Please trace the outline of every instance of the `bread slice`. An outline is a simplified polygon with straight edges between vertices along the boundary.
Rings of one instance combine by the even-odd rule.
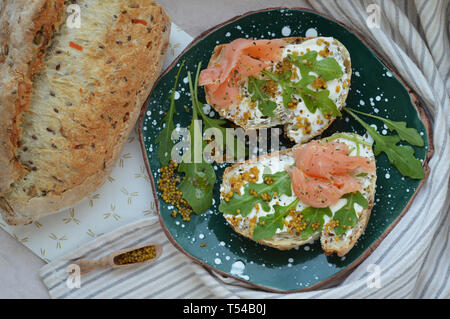
[[[4,220],[11,225],[25,224],[44,216],[70,207],[83,199],[102,185],[115,165],[128,136],[135,124],[141,109],[160,72],[169,41],[170,19],[156,2],[148,0],[125,1],[121,0],[100,1],[80,0],[74,4],[80,9],[81,21],[80,28],[72,27],[67,22],[71,15],[68,7],[73,1],[51,0],[5,0],[0,3],[0,105],[0,206]]]
[[[281,87],[279,87],[275,97],[269,97],[278,105],[274,111],[275,117],[268,117],[263,115],[250,101],[247,90],[248,84],[247,78],[239,83],[242,98],[239,105],[232,105],[226,108],[219,107],[212,102],[212,91],[205,85],[206,101],[223,117],[231,121],[245,129],[258,129],[284,125],[284,130],[287,137],[297,143],[303,143],[320,134],[337,118],[333,116],[330,117],[326,116],[318,109],[314,114],[309,111],[299,95],[294,94],[294,97],[299,101],[296,107],[291,109],[286,109],[283,105],[281,97]],[[343,107],[348,94],[351,76],[352,72],[350,54],[344,45],[334,38],[328,37],[290,37],[283,39],[288,43],[285,47],[282,59],[289,53],[302,55],[309,50],[314,50],[318,52],[325,50],[331,51],[329,57],[334,58],[340,66],[343,72],[343,76],[333,80],[327,81],[327,88],[330,92],[330,97],[333,101],[339,110]],[[216,46],[209,62],[208,67],[215,65],[221,61],[223,50],[226,44]],[[318,54],[317,61],[325,58]]]
[[[327,227],[323,227],[322,231],[314,233],[311,237],[305,239],[294,233],[290,233],[285,225],[283,229],[278,229],[276,234],[271,238],[257,241],[261,244],[281,250],[288,250],[314,241],[320,238],[322,247],[326,255],[335,253],[339,256],[344,256],[354,245],[366,228],[374,201],[376,180],[376,172],[363,176],[357,177],[362,186],[360,191],[369,203],[368,208],[359,207],[357,211],[359,217],[354,227],[348,230],[343,235],[338,236],[331,230]],[[235,164],[225,170],[221,187],[221,201],[224,201],[224,195],[231,191],[233,180],[243,173],[249,171],[255,166],[259,169],[259,174],[257,183],[263,183],[262,175],[265,173],[273,174],[282,171],[286,166],[294,164],[293,152],[293,148],[284,150],[260,156],[244,162]],[[273,206],[277,201],[281,206],[285,206],[294,201],[297,197],[292,192],[292,196],[282,195],[270,202],[271,209],[269,213],[255,207],[245,218],[239,215],[224,214],[225,218],[235,232],[253,240],[252,236],[252,232],[260,217],[274,213]],[[375,160],[373,152],[371,147],[360,145],[360,155]],[[341,137],[334,140],[336,141],[348,144],[350,149],[357,145],[353,142]],[[339,203],[329,208],[334,212],[345,204],[346,199],[341,199]],[[368,137],[362,137],[356,134],[344,133],[350,136],[363,140],[370,141]],[[300,202],[296,210],[302,210],[308,206]],[[327,217],[323,226],[333,219]],[[356,155],[356,147],[350,155]]]

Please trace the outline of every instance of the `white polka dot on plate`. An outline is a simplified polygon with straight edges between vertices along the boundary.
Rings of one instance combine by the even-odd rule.
[[[282,35],[286,37],[290,35],[291,35],[291,28],[288,26],[284,26],[281,31]]]
[[[308,37],[317,37],[318,35],[318,33],[316,29],[314,28],[310,28],[305,32],[305,36]]]

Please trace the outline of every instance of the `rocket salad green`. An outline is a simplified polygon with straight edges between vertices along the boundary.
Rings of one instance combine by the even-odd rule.
[[[414,157],[414,149],[408,145],[399,145],[398,143],[403,140],[407,140],[416,143],[417,142],[417,134],[413,133],[413,138],[411,138],[411,129],[407,129],[406,125],[400,124],[400,122],[389,121],[389,125],[399,133],[399,135],[384,136],[378,133],[373,127],[366,123],[354,113],[356,111],[349,108],[346,107],[342,108],[355,118],[368,132],[375,142],[374,153],[377,156],[384,152],[387,156],[391,164],[399,170],[402,175],[415,179],[422,179],[426,176],[421,161]]]

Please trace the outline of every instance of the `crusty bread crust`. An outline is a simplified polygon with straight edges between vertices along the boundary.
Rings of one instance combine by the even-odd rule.
[[[92,2],[84,8],[83,0],[78,3],[82,9],[82,24],[80,30],[67,30],[67,26],[53,19],[53,28],[59,31],[46,47],[45,57],[29,50],[27,57],[19,61],[25,73],[36,75],[29,77],[28,100],[20,109],[6,113],[5,109],[14,108],[15,100],[6,96],[14,91],[20,92],[19,81],[9,73],[0,68],[0,101],[2,116],[0,129],[12,122],[16,124],[16,134],[13,129],[0,130],[1,160],[8,163],[5,169],[1,168],[0,203],[4,220],[11,225],[25,224],[44,216],[72,206],[100,187],[113,168],[122,150],[123,146],[139,115],[141,108],[161,70],[163,60],[168,45],[170,30],[170,20],[162,8],[153,1],[147,0],[124,1],[114,0],[95,6]],[[53,7],[58,1],[34,1],[42,6],[29,6],[29,17],[39,17],[43,14],[42,7]],[[29,1],[5,1],[9,11],[0,10],[0,21],[7,21],[6,15],[16,14],[22,8],[11,3],[29,3]],[[33,47],[33,36],[28,29],[22,47]],[[34,71],[26,69],[25,63],[31,59],[38,61]],[[10,49],[5,58],[14,65],[16,51]],[[10,34],[17,34],[24,28],[20,25],[10,25]],[[42,93],[50,87],[48,105],[42,104]],[[66,6],[56,6],[57,18],[64,14]],[[14,43],[15,39],[4,38],[1,45]],[[70,41],[81,46],[81,50],[69,46]],[[54,60],[59,62],[55,70]]]
[[[272,247],[281,250],[287,250],[310,243],[320,238],[322,248],[327,256],[335,253],[339,256],[343,256],[350,251],[364,231],[367,225],[374,202],[376,179],[375,173],[370,180],[369,195],[370,193],[369,207],[363,210],[355,226],[353,227],[349,236],[337,242],[333,234],[327,234],[324,227],[323,233],[318,233],[309,238],[304,240],[294,234],[280,233],[269,239],[257,241],[260,244]],[[291,156],[295,147],[293,148],[271,153],[256,157],[244,162],[235,164],[225,169],[223,177],[223,186],[236,173],[242,165],[250,165],[261,161],[266,158],[281,156]],[[246,225],[247,227],[240,228],[233,224],[229,223],[233,230],[243,236],[253,240],[250,225]],[[371,160],[375,161],[374,156]]]
[[[210,105],[223,117],[235,123],[240,126],[245,130],[252,129],[257,129],[273,127],[284,123],[284,132],[287,138],[298,143],[299,141],[294,139],[288,128],[292,119],[288,118],[286,123],[277,118],[272,118],[258,125],[257,126],[242,122],[237,122],[229,116],[226,108],[222,108],[217,106],[212,103],[211,92],[209,88],[204,86],[206,102]],[[350,78],[352,74],[350,54],[344,45],[336,40],[333,40],[337,43],[344,62],[345,72],[348,76]],[[218,63],[221,59],[222,52],[226,44],[221,44],[216,46],[208,64],[208,68]],[[289,44],[299,44],[303,42],[315,38],[313,37],[288,37],[283,39]],[[348,95],[349,90],[349,86],[347,86],[342,88],[342,92],[340,96],[337,105],[338,109],[341,110]],[[336,118],[332,116],[325,124],[322,129],[307,139],[300,141],[303,143],[310,139],[323,133]]]

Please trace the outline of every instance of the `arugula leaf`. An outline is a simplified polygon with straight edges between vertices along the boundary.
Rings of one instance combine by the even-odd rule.
[[[242,194],[235,194],[227,201],[222,200],[219,206],[219,211],[225,214],[237,215],[239,210],[239,213],[244,217],[248,215],[253,209],[255,204],[259,203],[261,207],[264,211],[270,211],[270,205],[265,201],[259,195],[266,193],[272,198],[275,192],[280,195],[283,194],[290,196],[292,195],[291,179],[286,171],[281,171],[274,174],[263,174],[263,180],[269,177],[272,181],[272,183],[268,184],[264,182],[259,184],[255,183],[246,183]],[[259,196],[253,196],[253,191]]]
[[[192,123],[189,127],[191,151],[185,155],[177,170],[185,174],[179,186],[179,188],[182,193],[182,198],[186,200],[196,214],[200,214],[207,210],[211,206],[212,202],[213,190],[216,179],[215,171],[211,165],[203,160],[203,156],[201,156],[201,162],[198,162],[193,155],[194,136],[201,133],[199,123],[195,121],[197,117],[194,114]],[[202,148],[205,144],[202,139]],[[187,157],[194,157],[194,159],[190,158]]]
[[[322,113],[337,117],[341,116],[341,113],[335,104],[334,101],[329,98],[330,90],[324,90],[314,91],[308,88],[309,83],[310,84],[316,79],[315,76],[309,75],[309,72],[314,72],[321,76],[324,81],[328,81],[342,76],[343,72],[337,61],[333,58],[327,58],[317,61],[317,51],[311,51],[301,56],[288,55],[288,59],[300,69],[301,79],[295,84],[295,88],[302,98],[306,106],[311,113],[315,113],[318,108]]]
[[[211,164],[204,161],[202,153],[199,162],[195,160],[195,155],[192,162],[190,157],[193,155],[195,136],[202,133],[201,132],[198,121],[197,110],[195,106],[198,101],[196,92],[193,86],[190,72],[188,72],[188,78],[191,97],[193,108],[192,122],[188,129],[190,133],[190,149],[189,153],[184,154],[182,161],[178,169],[181,172],[186,173],[179,187],[183,194],[182,196],[188,203],[196,214],[200,214],[207,210],[212,205],[212,197],[214,185],[216,181],[216,177],[215,172]],[[201,67],[201,63],[199,63],[195,79],[195,87],[197,87],[199,72]],[[202,146],[201,150],[203,150],[205,143],[202,137]]]
[[[220,131],[222,136],[222,143],[218,144],[220,150],[223,154],[232,147],[234,148],[235,159],[237,156],[237,149],[244,149],[246,154],[248,153],[248,149],[245,144],[245,141],[241,140],[237,136],[233,136],[232,145],[234,146],[226,145],[226,129],[224,126],[229,122],[223,119],[214,119],[207,115],[203,112],[204,104],[199,101],[198,96],[198,86],[197,84],[192,88],[190,87],[191,92],[193,92],[192,102],[192,106],[196,113],[200,115],[204,124],[205,130],[210,129],[216,129]],[[203,146],[202,150],[205,148]]]
[[[344,110],[353,116],[368,132],[375,141],[374,154],[379,155],[382,151],[386,154],[391,164],[399,170],[402,175],[415,179],[422,179],[425,177],[425,173],[421,161],[414,157],[414,151],[411,146],[397,145],[397,144],[401,139],[398,135],[384,136],[380,134],[372,127],[366,123],[348,108],[344,107]]]
[[[184,194],[182,196],[188,203],[196,214],[200,214],[207,210],[211,206],[212,202],[213,187],[216,181],[216,177],[215,172],[211,165],[207,163],[186,163],[182,162],[179,167],[178,171],[185,173],[185,175],[179,186],[180,191]]]
[[[288,109],[288,105],[292,100],[292,94],[297,90],[304,101],[306,106],[311,113],[315,113],[318,107],[324,115],[326,112],[332,116],[341,116],[340,112],[333,101],[329,97],[330,92],[328,90],[314,91],[306,87],[315,80],[315,77],[307,74],[302,74],[302,79],[295,83],[291,81],[292,72],[288,70],[279,75],[268,71],[263,71],[263,73],[280,85],[282,89],[282,98],[284,107]]]
[[[332,213],[329,207],[324,208],[306,207],[302,212],[303,216],[303,220],[306,221],[306,228],[300,234],[302,239],[306,239],[310,237],[316,233],[322,231],[324,224],[324,216],[326,215],[332,218]]]
[[[251,100],[258,103],[258,107],[264,116],[275,117],[275,114],[272,112],[277,108],[277,104],[275,102],[270,100],[267,96],[261,89],[266,83],[266,81],[257,79],[253,76],[249,76],[248,81],[248,90],[251,95],[252,93]]]
[[[302,77],[299,81],[294,84],[295,89],[298,90],[302,88],[307,88],[308,85],[312,83],[313,83],[316,78],[315,76],[306,74],[308,75],[302,76]]]
[[[321,60],[317,60],[317,51],[311,51],[301,56],[288,55],[288,59],[300,69],[302,77],[309,75],[309,72],[313,71],[314,72],[321,76],[324,81],[332,80],[340,77],[344,74],[339,64],[334,58],[328,57]]]
[[[285,108],[289,108],[289,103],[293,102],[292,101],[292,95],[294,92],[294,88],[293,88],[290,86],[282,86],[282,97],[283,105]]]
[[[287,56],[290,61],[299,68],[300,72],[301,78],[295,85],[296,88],[306,88],[309,84],[313,83],[316,78],[314,75],[309,75],[309,72],[313,71],[312,66],[317,56],[317,51],[311,51],[301,56],[289,55]]]
[[[317,58],[317,51],[310,51],[305,54],[300,56],[291,54],[290,53],[287,57],[291,62],[299,68],[302,78],[309,76],[309,72],[313,71],[313,66]]]
[[[402,175],[409,177],[413,179],[422,179],[425,177],[425,173],[423,169],[421,161],[414,157],[414,150],[411,146],[401,145],[396,145],[401,139],[397,136],[389,136],[381,140],[376,138],[376,143],[374,149],[374,154],[379,155],[382,151],[387,155],[390,162],[393,165],[399,170]],[[375,131],[372,127],[372,130],[368,132],[372,137]]]
[[[176,110],[175,103],[175,94],[181,70],[185,62],[184,59],[178,70],[172,92],[170,96],[170,103],[169,110],[165,116],[164,115],[163,121],[166,125],[161,131],[155,141],[155,143],[159,143],[158,149],[157,156],[162,166],[166,166],[169,162],[171,158],[171,154],[174,144],[171,135],[175,128],[173,120],[174,115]]]
[[[292,70],[285,70],[282,74],[277,74],[265,70],[261,72],[280,85],[282,89],[282,99],[284,107],[288,108],[294,93],[298,92],[304,101],[309,111],[313,113],[318,109],[324,114],[328,114],[336,117],[341,115],[333,100],[329,98],[330,91],[326,90],[314,91],[308,88],[308,85],[312,83],[317,78],[309,73],[314,71],[326,81],[341,77],[343,73],[342,69],[334,58],[327,58],[317,61],[317,51],[311,51],[301,56],[288,55],[288,59],[300,69],[301,78],[297,83],[291,80]],[[251,98],[253,102],[259,101],[258,105],[262,113],[267,116],[274,117],[273,111],[276,107],[275,102],[269,100],[268,98],[260,89],[266,82],[249,76],[249,92],[253,94]]]
[[[396,131],[401,139],[402,140],[407,142],[412,145],[421,147],[424,146],[424,142],[422,138],[418,132],[415,128],[408,128],[406,122],[400,121],[394,121],[380,117],[375,115],[369,114],[349,108],[352,111],[363,115],[377,119],[383,122],[387,126],[390,131]]]
[[[274,207],[275,213],[260,217],[253,231],[253,235],[252,236],[253,240],[258,241],[264,239],[268,239],[273,237],[276,233],[277,229],[282,229],[284,226],[284,221],[285,217],[289,214],[290,210],[298,205],[299,199],[295,199],[293,202],[286,206],[275,205]]]
[[[306,88],[300,88],[298,89],[302,98],[304,101],[306,106],[311,113],[315,113],[318,108],[323,114],[329,114],[336,117],[341,116],[341,113],[334,103],[334,101],[329,98],[329,90],[323,90],[316,92],[305,87]]]
[[[339,222],[339,226],[335,227],[334,232],[339,236],[345,233],[345,231],[353,227],[358,219],[358,217],[355,210],[354,205],[356,203],[363,207],[364,209],[368,208],[368,203],[367,199],[359,192],[355,193],[351,193],[345,194],[342,198],[348,199],[346,203],[342,208],[335,212],[333,219]]]
[[[335,79],[340,77],[344,74],[341,68],[338,63],[334,58],[328,57],[321,60],[316,61],[313,65],[313,70],[322,77],[324,81],[327,81]]]
[[[263,69],[262,73],[280,85],[282,89],[282,98],[283,104],[285,108],[289,108],[289,104],[292,100],[292,93],[293,95],[295,89],[291,80],[292,72],[293,71],[287,70],[279,75],[269,71]]]
[[[198,101],[197,101],[196,105],[198,114],[199,113],[203,121],[205,130],[210,129],[215,129],[220,131],[222,136],[222,143],[218,144],[220,151],[224,154],[229,151],[233,148],[234,149],[233,153],[235,159],[237,158],[239,149],[244,149],[247,156],[248,152],[248,148],[243,140],[234,135],[230,145],[227,144],[226,136],[227,138],[226,127],[223,126],[229,123],[227,120],[221,119],[214,119],[207,115],[202,111],[204,104]]]

